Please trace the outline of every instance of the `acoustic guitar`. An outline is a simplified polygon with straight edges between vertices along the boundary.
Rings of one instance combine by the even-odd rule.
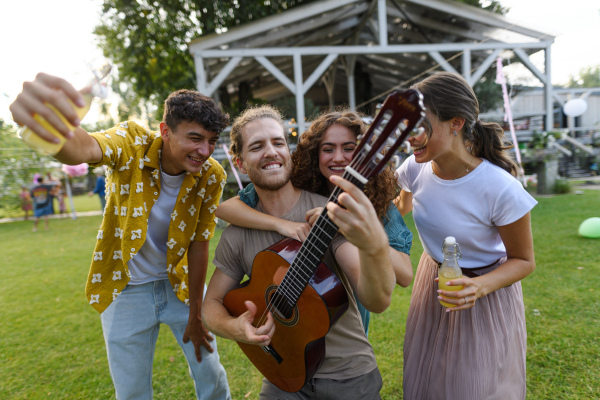
[[[312,227],[303,244],[293,239],[285,239],[258,253],[254,259],[251,279],[226,294],[223,304],[232,316],[236,317],[247,311],[243,301],[251,300],[258,308],[253,326],[261,326],[266,320],[266,312],[272,312],[276,326],[274,336],[268,346],[259,346],[238,342],[239,346],[254,365],[269,381],[283,391],[296,392],[317,372],[325,357],[325,335],[348,308],[347,292],[339,279],[322,260],[338,228],[323,211]],[[417,133],[419,124],[424,115],[421,94],[414,89],[390,94],[366,133],[360,138],[351,163],[346,168],[343,177],[362,189],[371,177],[379,173],[401,145],[405,148],[410,147],[405,140],[408,135]],[[337,186],[328,200],[336,203],[341,190]]]

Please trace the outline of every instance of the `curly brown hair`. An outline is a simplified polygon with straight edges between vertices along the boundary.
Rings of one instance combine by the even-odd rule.
[[[292,155],[292,171],[291,180],[296,187],[328,197],[330,193],[327,179],[321,174],[319,166],[319,149],[323,135],[328,128],[335,124],[341,125],[353,132],[356,137],[366,132],[366,126],[362,119],[362,115],[349,109],[341,109],[323,114],[313,121],[309,129],[301,135],[296,149]],[[363,190],[372,203],[379,218],[383,219],[394,198],[399,195],[399,188],[394,170],[389,165],[380,173],[371,179]]]

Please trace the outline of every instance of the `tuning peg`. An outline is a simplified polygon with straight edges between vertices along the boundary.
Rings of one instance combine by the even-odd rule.
[[[425,130],[425,128],[421,126],[419,127],[415,127],[411,132],[410,136],[415,137],[421,135]]]
[[[411,146],[409,142],[408,141],[404,141],[400,147],[402,148],[405,153],[410,154],[411,150]]]

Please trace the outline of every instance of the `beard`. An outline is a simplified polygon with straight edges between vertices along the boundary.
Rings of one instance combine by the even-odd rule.
[[[276,191],[280,189],[286,185],[290,181],[291,173],[291,168],[289,160],[286,164],[282,165],[283,174],[275,177],[268,177],[264,175],[262,169],[250,169],[246,171],[249,178],[256,188],[268,191]]]

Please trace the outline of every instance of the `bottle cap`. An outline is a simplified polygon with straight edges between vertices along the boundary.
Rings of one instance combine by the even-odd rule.
[[[445,242],[446,245],[455,245],[456,243],[456,239],[454,237],[450,236],[446,237],[444,242]]]
[[[92,88],[92,95],[101,99],[106,99],[108,96],[108,89],[104,83],[97,83],[99,84],[95,84]]]

